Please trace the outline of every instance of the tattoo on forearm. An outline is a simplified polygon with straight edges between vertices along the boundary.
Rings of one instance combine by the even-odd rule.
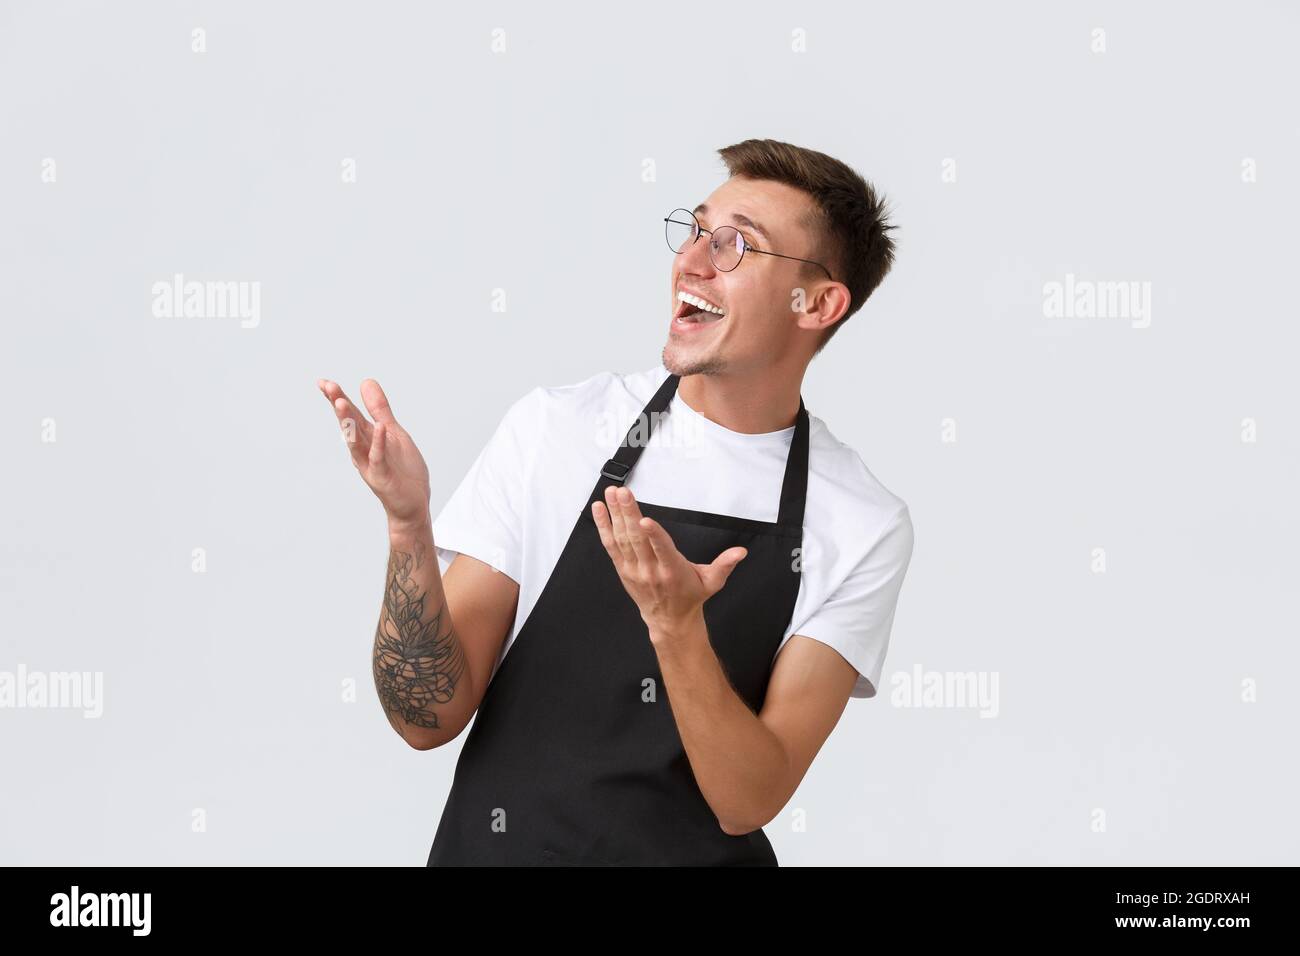
[[[440,726],[435,706],[450,701],[465,667],[464,652],[442,606],[429,620],[425,620],[425,594],[411,576],[426,559],[423,547],[413,553],[393,550],[390,554],[383,606],[376,632],[373,659],[374,680],[380,701],[390,722],[400,732],[396,718],[415,726],[435,729]]]

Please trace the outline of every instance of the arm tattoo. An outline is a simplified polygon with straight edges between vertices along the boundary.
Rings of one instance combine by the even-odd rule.
[[[390,554],[383,606],[376,632],[373,656],[373,674],[379,698],[388,719],[395,729],[401,729],[395,718],[417,727],[436,728],[440,727],[435,705],[449,702],[465,667],[465,658],[459,640],[450,626],[442,633],[445,605],[426,622],[424,610],[426,594],[412,578],[412,572],[421,566],[426,557],[422,546],[414,553],[392,550]]]

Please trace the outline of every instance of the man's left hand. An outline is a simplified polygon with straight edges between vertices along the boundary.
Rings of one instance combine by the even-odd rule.
[[[747,554],[747,549],[739,546],[724,550],[711,564],[696,564],[686,559],[677,549],[665,529],[651,518],[642,515],[633,495],[627,488],[611,485],[605,489],[605,501],[592,503],[593,515],[602,543],[612,560],[625,588],[637,606],[653,637],[679,631],[700,613],[706,600],[721,589],[734,568]]]

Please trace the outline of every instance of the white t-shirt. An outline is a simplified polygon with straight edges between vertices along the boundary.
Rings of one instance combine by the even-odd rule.
[[[549,578],[603,467],[669,372],[662,366],[632,374],[601,373],[574,385],[535,388],[513,404],[433,524],[440,567],[444,572],[458,553],[468,554],[504,573],[520,585],[517,615],[492,674],[509,650]],[[907,504],[877,481],[854,450],[837,440],[820,419],[809,413],[809,466],[802,547],[800,591],[781,645],[795,633],[831,646],[859,671],[852,697],[875,697],[888,644],[897,600],[912,553],[913,531]],[[654,421],[650,438],[625,484],[639,501],[772,522],[777,519],[781,488],[794,426],[764,434],[736,433],[702,416],[675,394],[667,413]]]

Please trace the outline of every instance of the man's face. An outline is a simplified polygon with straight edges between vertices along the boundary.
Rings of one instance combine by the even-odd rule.
[[[670,277],[670,331],[663,355],[663,366],[677,376],[758,370],[789,354],[795,336],[806,333],[797,326],[799,315],[791,309],[793,289],[810,285],[802,263],[774,256],[746,252],[737,267],[729,271],[717,270],[709,255],[710,235],[705,233],[674,257]],[[761,250],[814,259],[812,237],[799,221],[810,208],[811,199],[800,191],[781,183],[732,177],[715,190],[695,212],[703,230],[734,225],[748,245]],[[691,308],[677,297],[683,289],[721,308],[726,315],[697,314],[684,322],[679,316]]]

